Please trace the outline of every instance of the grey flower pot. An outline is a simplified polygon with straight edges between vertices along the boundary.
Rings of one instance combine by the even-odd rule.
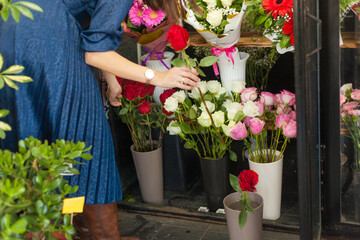
[[[161,204],[163,201],[163,170],[162,149],[161,147],[150,152],[138,152],[134,151],[134,145],[131,145],[131,150],[135,165],[138,179],[141,192],[142,196],[144,202],[154,204]]]
[[[237,192],[228,195],[224,198],[223,202],[225,209],[226,217],[230,239],[231,240],[261,240],[262,236],[263,198],[259,194],[252,192],[247,192],[246,196],[251,199],[252,203],[251,205],[254,209],[254,213],[248,212],[247,216],[247,220],[245,225],[241,230],[239,226],[238,219],[241,209],[239,202],[241,198],[241,193]]]

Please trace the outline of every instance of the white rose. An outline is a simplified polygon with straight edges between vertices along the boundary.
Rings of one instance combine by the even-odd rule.
[[[180,90],[182,91],[178,91],[176,92],[171,96],[177,99],[178,103],[183,103],[185,101],[186,97],[185,91],[184,90]]]
[[[192,105],[191,108],[192,108],[196,111],[194,112],[198,112],[199,108],[195,105]]]
[[[235,122],[231,120],[228,125],[223,124],[222,127],[221,125],[223,131],[226,136],[230,136],[230,132],[231,128],[235,127],[236,125],[236,123]]]
[[[236,102],[232,102],[229,107],[228,109],[227,107],[227,115],[229,119],[233,120],[238,112],[243,110],[243,106],[240,103]]]
[[[208,81],[207,84],[207,88],[210,92],[215,94],[218,93],[221,88],[221,86],[220,82],[219,82],[215,80],[210,80],[212,81]]]
[[[243,81],[237,80],[232,82],[231,90],[236,93],[241,93],[242,90],[246,88],[245,87],[246,83]]]
[[[209,114],[205,111],[203,111],[199,117],[198,120],[199,124],[205,127],[210,127],[211,125],[211,120]]]
[[[220,88],[220,89],[215,95],[216,98],[219,98],[222,94],[227,93],[227,90],[223,87]]]
[[[171,121],[167,128],[167,132],[168,131],[170,135],[177,135],[181,133],[181,128],[177,126],[173,126],[175,122],[176,124],[177,122],[178,121],[173,121],[175,120]]]
[[[347,83],[349,84],[345,84],[341,87],[340,92],[341,94],[345,95],[347,90],[352,89],[352,83]]]
[[[234,0],[221,0],[222,5],[225,7],[230,7],[232,4]]]
[[[215,111],[215,104],[209,101],[205,101],[207,107],[210,113],[211,113]],[[201,104],[200,108],[202,111],[206,111],[206,110],[205,106],[203,102],[201,102]]]
[[[209,6],[215,6],[217,2],[217,0],[202,0]]]
[[[208,12],[206,19],[206,20],[213,28],[218,27],[221,23],[223,19],[223,13],[221,9],[216,9],[218,10],[215,10]]]
[[[195,99],[199,99],[201,98],[198,88],[193,88],[189,94],[188,92],[188,96],[191,98]]]
[[[231,105],[233,102],[231,100],[227,100],[223,103],[223,107],[225,107],[228,112]]]
[[[208,90],[207,87],[207,82],[205,81],[202,81],[198,82],[198,89],[199,87],[203,95],[205,95]]]
[[[224,112],[220,111],[218,111],[214,113],[213,112],[212,117],[214,121],[215,126],[218,127],[222,126],[223,125],[225,120],[225,116]]]
[[[178,100],[174,97],[170,96],[172,97],[167,98],[164,105],[165,110],[169,112],[175,112],[177,110],[178,106]]]
[[[253,101],[248,101],[244,104],[243,111],[244,115],[248,117],[252,117],[259,116],[259,109],[255,104]]]

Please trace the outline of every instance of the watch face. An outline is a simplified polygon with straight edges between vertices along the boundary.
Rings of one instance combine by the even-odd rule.
[[[146,70],[145,74],[146,78],[152,80],[150,79],[154,78],[155,74],[153,70],[149,69],[147,70]]]

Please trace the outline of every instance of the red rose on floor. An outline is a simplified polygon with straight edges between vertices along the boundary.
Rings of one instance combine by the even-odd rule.
[[[176,91],[177,90],[171,89],[166,89],[168,90],[164,90],[164,91],[160,96],[160,100],[163,105],[164,105],[167,98],[173,95]]]
[[[178,25],[173,25],[169,30],[167,34],[168,35],[167,39],[175,51],[180,51],[186,48],[188,44],[189,40],[189,35],[186,29]]]
[[[287,22],[285,22],[283,28],[282,27],[283,34],[288,35],[290,35],[290,42],[293,47],[294,45],[294,39],[293,22],[293,13],[291,13],[289,14],[290,20]]]
[[[258,183],[258,174],[255,172],[251,170],[243,170],[238,176],[240,187],[243,191],[256,191],[255,185]]]
[[[142,114],[149,114],[151,110],[149,101],[147,101],[144,99],[136,103],[141,105],[138,106],[139,113],[140,112]]]

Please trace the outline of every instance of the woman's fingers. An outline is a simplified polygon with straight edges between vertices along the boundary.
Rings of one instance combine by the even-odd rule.
[[[192,67],[191,70],[186,66],[181,67],[179,68],[184,71],[193,73],[194,75],[198,76],[199,74],[196,69]],[[200,79],[199,80],[200,82]]]

